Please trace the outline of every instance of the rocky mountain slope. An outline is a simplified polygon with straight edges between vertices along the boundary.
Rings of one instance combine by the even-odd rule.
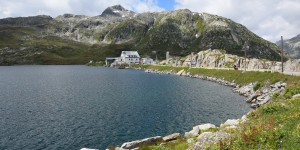
[[[38,16],[0,19],[0,54],[1,56],[0,63],[25,64],[27,63],[48,64],[47,60],[54,64],[53,57],[59,59],[62,64],[79,64],[89,60],[102,60],[107,56],[118,56],[121,50],[138,50],[141,55],[151,55],[151,51],[157,51],[159,56],[163,59],[166,51],[170,51],[171,55],[185,56],[193,52],[197,52],[208,49],[224,49],[227,53],[239,55],[243,55],[243,46],[247,40],[249,47],[248,56],[252,58],[261,58],[273,60],[279,60],[280,56],[278,54],[279,48],[274,44],[259,37],[240,24],[236,23],[229,19],[219,16],[203,13],[196,13],[186,9],[167,12],[137,13],[126,9],[119,5],[107,8],[101,15],[91,17],[82,15],[66,14],[53,18],[49,16]],[[36,57],[40,58],[41,61],[37,61]],[[48,54],[41,57],[44,52]]]
[[[298,35],[297,36],[287,40],[284,40],[284,50],[287,52],[290,57],[296,59],[300,59],[300,34]],[[275,43],[277,44],[277,45],[281,47],[282,43],[281,45],[281,41],[279,41]]]

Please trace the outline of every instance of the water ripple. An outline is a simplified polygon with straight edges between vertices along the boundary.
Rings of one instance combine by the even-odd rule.
[[[229,118],[238,118],[249,110],[249,106],[245,104],[242,97],[232,93],[230,88],[221,86],[217,84],[195,79],[166,75],[149,74],[133,70],[120,70],[108,68],[77,66],[14,66],[10,67],[0,67],[0,149],[16,150],[21,149],[78,149],[85,147],[103,149],[109,146],[122,144],[124,142],[152,136],[169,134],[175,132],[183,132],[189,130],[195,125],[208,122],[219,124]]]

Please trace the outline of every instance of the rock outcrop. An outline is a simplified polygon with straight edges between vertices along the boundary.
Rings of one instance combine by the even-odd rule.
[[[265,59],[247,58],[246,63],[244,57],[236,56],[238,55],[227,54],[225,50],[214,49],[214,50],[208,49],[210,50],[200,51],[199,53],[195,54],[188,55],[184,61],[183,60],[182,66],[191,67],[217,68],[233,68],[235,64],[237,69],[243,70],[245,68],[245,64],[246,64],[246,68],[249,72],[249,70],[254,71],[263,71],[280,72],[281,70],[281,62],[267,60]],[[293,72],[298,71],[299,73],[300,69],[300,60],[289,60],[284,63],[284,70],[287,71]],[[180,66],[175,63],[175,61],[168,61],[169,63],[167,64],[174,66]],[[171,60],[173,60],[172,57]]]

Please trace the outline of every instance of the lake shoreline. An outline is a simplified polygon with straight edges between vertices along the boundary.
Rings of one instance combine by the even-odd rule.
[[[171,134],[164,137],[160,136],[155,137],[151,137],[139,140],[124,143],[119,147],[113,148],[118,150],[124,150],[141,147],[149,145],[158,145],[165,144],[170,141],[176,140],[181,140],[186,139],[188,143],[192,143],[196,140],[190,137],[198,137],[197,139],[202,135],[208,130],[220,130],[214,134],[209,135],[215,138],[215,142],[216,141],[231,137],[225,132],[229,130],[234,130],[239,128],[239,124],[247,122],[249,119],[246,117],[251,113],[257,108],[271,101],[271,97],[261,103],[253,104],[250,107],[254,108],[240,118],[235,119],[229,118],[223,123],[218,126],[210,123],[202,124],[193,127],[191,131],[187,132],[183,135],[176,133]],[[147,73],[162,74],[180,76],[198,79],[204,80],[220,84],[221,85],[233,88],[232,91],[233,92],[243,96],[247,98],[244,102],[251,102],[255,99],[262,95],[258,95],[257,91],[254,91],[255,85],[258,83],[252,83],[242,86],[238,84],[233,81],[227,81],[223,79],[212,77],[200,75],[199,74],[193,75],[189,72],[183,69],[177,72],[172,70],[168,71],[161,71],[153,69],[131,68],[133,69],[143,71]],[[283,92],[287,85],[288,84],[284,83],[278,82],[270,86],[278,88],[276,92]],[[209,140],[204,140],[204,144],[202,143],[195,143],[194,147],[201,148],[203,145],[211,143]],[[264,93],[266,95],[270,95],[276,93],[269,90]],[[111,149],[106,149],[109,150]],[[170,139],[171,136],[171,140]]]

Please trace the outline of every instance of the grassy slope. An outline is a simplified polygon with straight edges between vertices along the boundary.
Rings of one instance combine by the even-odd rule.
[[[194,69],[184,68],[177,68],[166,66],[142,66],[147,69],[154,69],[162,71],[171,70],[179,70],[184,69],[194,74],[199,74],[207,76],[222,78],[229,81],[235,80],[238,83],[244,85],[248,83],[255,82],[265,83],[268,79],[272,83],[279,81],[284,81],[288,83],[287,91],[282,95],[275,94],[273,101],[259,108],[254,112],[249,115],[250,121],[242,124],[240,130],[233,130],[227,131],[235,135],[227,142],[220,142],[207,149],[281,149],[296,149],[300,147],[300,98],[295,99],[291,99],[291,96],[300,93],[300,77],[285,75],[279,73],[261,72],[250,72],[242,73],[241,71],[229,70],[231,71],[223,70]],[[169,150],[174,148],[167,145],[168,146],[158,146],[146,147],[149,149],[163,149]],[[179,142],[178,145],[183,145],[185,142]],[[187,148],[183,147],[181,148],[175,148],[179,150]]]
[[[90,45],[77,42],[61,38],[56,36],[50,35],[43,35],[39,30],[34,28],[18,27],[0,27],[0,48],[4,48],[7,47],[11,49],[17,49],[11,53],[5,51],[1,56],[8,62],[14,64],[85,64],[91,60],[104,60],[106,56],[119,56],[122,50],[127,50],[131,46],[125,45]],[[26,50],[18,50],[22,47],[26,47]]]

